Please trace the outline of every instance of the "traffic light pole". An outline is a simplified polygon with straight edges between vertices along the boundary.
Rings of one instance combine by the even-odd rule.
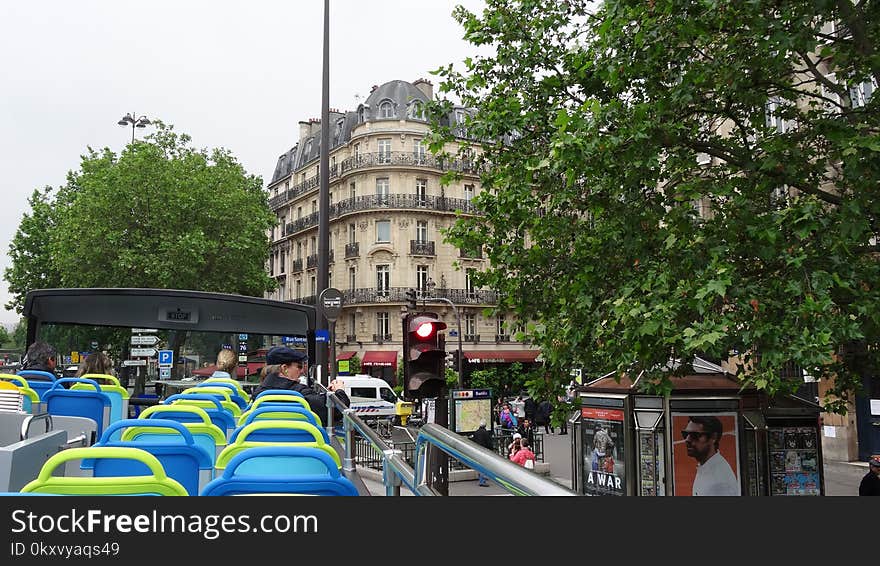
[[[426,301],[436,301],[443,302],[451,306],[452,309],[456,318],[457,326],[458,352],[458,387],[463,389],[463,361],[462,344],[461,323],[459,313],[457,308],[453,302],[450,299],[442,297],[427,298]]]
[[[449,496],[449,459],[447,454],[438,447],[432,444],[429,448],[430,467],[431,479],[431,486],[439,493],[444,496]],[[448,429],[448,402],[446,394],[446,388],[444,385],[435,401],[435,423]]]

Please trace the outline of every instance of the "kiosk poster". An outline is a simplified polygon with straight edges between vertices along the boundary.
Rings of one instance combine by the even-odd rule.
[[[816,429],[812,427],[775,427],[768,430],[770,454],[771,495],[795,496],[802,495],[821,495],[818,466],[817,435]]]
[[[584,443],[584,493],[591,495],[612,495],[621,496],[625,494],[624,412],[621,410],[586,407],[582,407],[581,411]]]
[[[674,496],[741,496],[739,473],[738,438],[737,417],[736,413],[672,413],[673,439]]]

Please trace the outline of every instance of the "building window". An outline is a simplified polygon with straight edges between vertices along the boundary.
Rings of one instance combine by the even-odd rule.
[[[295,298],[298,300],[302,298],[302,281],[298,279],[295,284]]]
[[[476,294],[476,290],[473,279],[475,274],[475,270],[471,268],[466,270],[466,291],[467,295],[472,297]]]
[[[280,260],[279,271],[280,275],[285,273],[286,253],[283,249],[280,253]]]
[[[349,188],[349,198],[354,199],[356,196],[356,184],[355,182],[351,182]]]
[[[311,295],[316,297],[317,293],[317,287],[316,276],[311,276],[310,281]]]
[[[282,284],[279,288],[278,298],[281,302],[285,300],[285,286]]]
[[[377,243],[387,243],[391,242],[390,233],[390,220],[380,220],[376,221],[377,239],[376,238]]]
[[[270,276],[274,276],[275,268],[275,262],[277,257],[277,253],[273,253],[270,258],[269,263],[270,272]]]
[[[301,219],[302,217],[302,208],[303,207],[299,206],[297,208],[297,219]]]
[[[877,85],[873,78],[869,79],[853,86],[849,88],[851,103],[851,108],[860,108],[866,106],[870,100],[874,91],[877,89]]]
[[[464,315],[464,334],[467,336],[474,336],[476,333],[476,318],[475,314],[469,313]]]
[[[419,139],[415,139],[413,142],[413,153],[414,159],[416,164],[426,164],[426,147],[423,140]]]
[[[383,138],[378,140],[377,144],[378,154],[378,163],[383,164],[387,164],[391,163],[392,141],[390,138]]]
[[[311,202],[311,213],[313,214],[317,212],[317,200],[315,199],[314,198]]]
[[[474,185],[470,184],[465,184],[464,187],[464,198],[467,203],[470,203],[474,196],[474,192],[475,190]]]
[[[409,113],[409,118],[419,120],[425,120],[425,115],[424,106],[422,102],[418,100],[414,100],[410,105],[408,115]]]
[[[355,313],[350,313],[348,319],[348,334],[356,340],[357,333],[356,330],[356,317]]]
[[[497,316],[496,327],[496,334],[500,337],[504,337],[507,335],[506,322],[506,318],[504,314],[500,314]]]
[[[416,224],[416,239],[418,243],[426,243],[428,240],[428,222],[425,220],[419,220]]]
[[[790,129],[785,119],[781,116],[781,112],[783,105],[782,98],[773,96],[769,99],[766,105],[765,113],[766,123],[768,127],[775,129],[777,133],[783,134]]]
[[[349,289],[353,291],[356,289],[356,267],[349,267]]]
[[[425,206],[427,203],[427,179],[416,179],[415,190],[417,205],[420,206]]]
[[[383,339],[390,334],[389,314],[386,310],[381,312],[377,312],[377,333],[380,338]]]
[[[379,108],[379,116],[382,118],[391,118],[395,117],[394,106],[391,101],[385,100],[380,103]]]
[[[354,143],[354,156],[356,160],[359,158],[360,150],[360,143],[356,143],[355,145]]]
[[[356,243],[356,224],[354,223],[349,223],[348,228],[348,243]]]
[[[427,291],[428,269],[428,265],[418,265],[417,268],[417,277],[416,286],[419,291],[423,293]]]
[[[390,265],[379,265],[376,267],[377,281],[377,292],[378,296],[384,297],[388,296],[390,289]]]
[[[382,205],[387,205],[390,191],[390,180],[387,178],[377,178],[376,183],[376,188],[377,204]]]

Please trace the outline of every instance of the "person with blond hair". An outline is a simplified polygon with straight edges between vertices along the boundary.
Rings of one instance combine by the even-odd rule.
[[[223,348],[218,353],[215,364],[216,368],[211,377],[231,378],[233,373],[236,373],[237,363],[235,352],[232,350],[227,348]]]

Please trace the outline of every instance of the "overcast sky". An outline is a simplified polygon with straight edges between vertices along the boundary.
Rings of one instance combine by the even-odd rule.
[[[195,147],[225,147],[232,152],[249,172],[269,181],[278,156],[296,143],[299,121],[321,116],[323,2],[319,0],[189,0],[138,2],[126,0],[29,0],[25,2],[0,2],[0,48],[4,62],[0,107],[0,185],[3,216],[0,225],[0,271],[9,265],[8,246],[27,207],[27,198],[35,188],[63,185],[68,171],[77,169],[87,147],[108,147],[118,154],[131,139],[131,128],[116,124],[128,112],[159,119],[192,136]],[[427,78],[438,88],[440,80],[428,72],[448,63],[458,64],[476,49],[462,40],[463,30],[450,14],[457,3],[473,11],[482,10],[483,0],[330,0],[330,107],[352,111],[370,92],[371,87],[391,80]],[[0,323],[14,323],[18,315],[1,307],[10,299],[5,281],[0,281]],[[139,137],[149,130],[136,130]]]

